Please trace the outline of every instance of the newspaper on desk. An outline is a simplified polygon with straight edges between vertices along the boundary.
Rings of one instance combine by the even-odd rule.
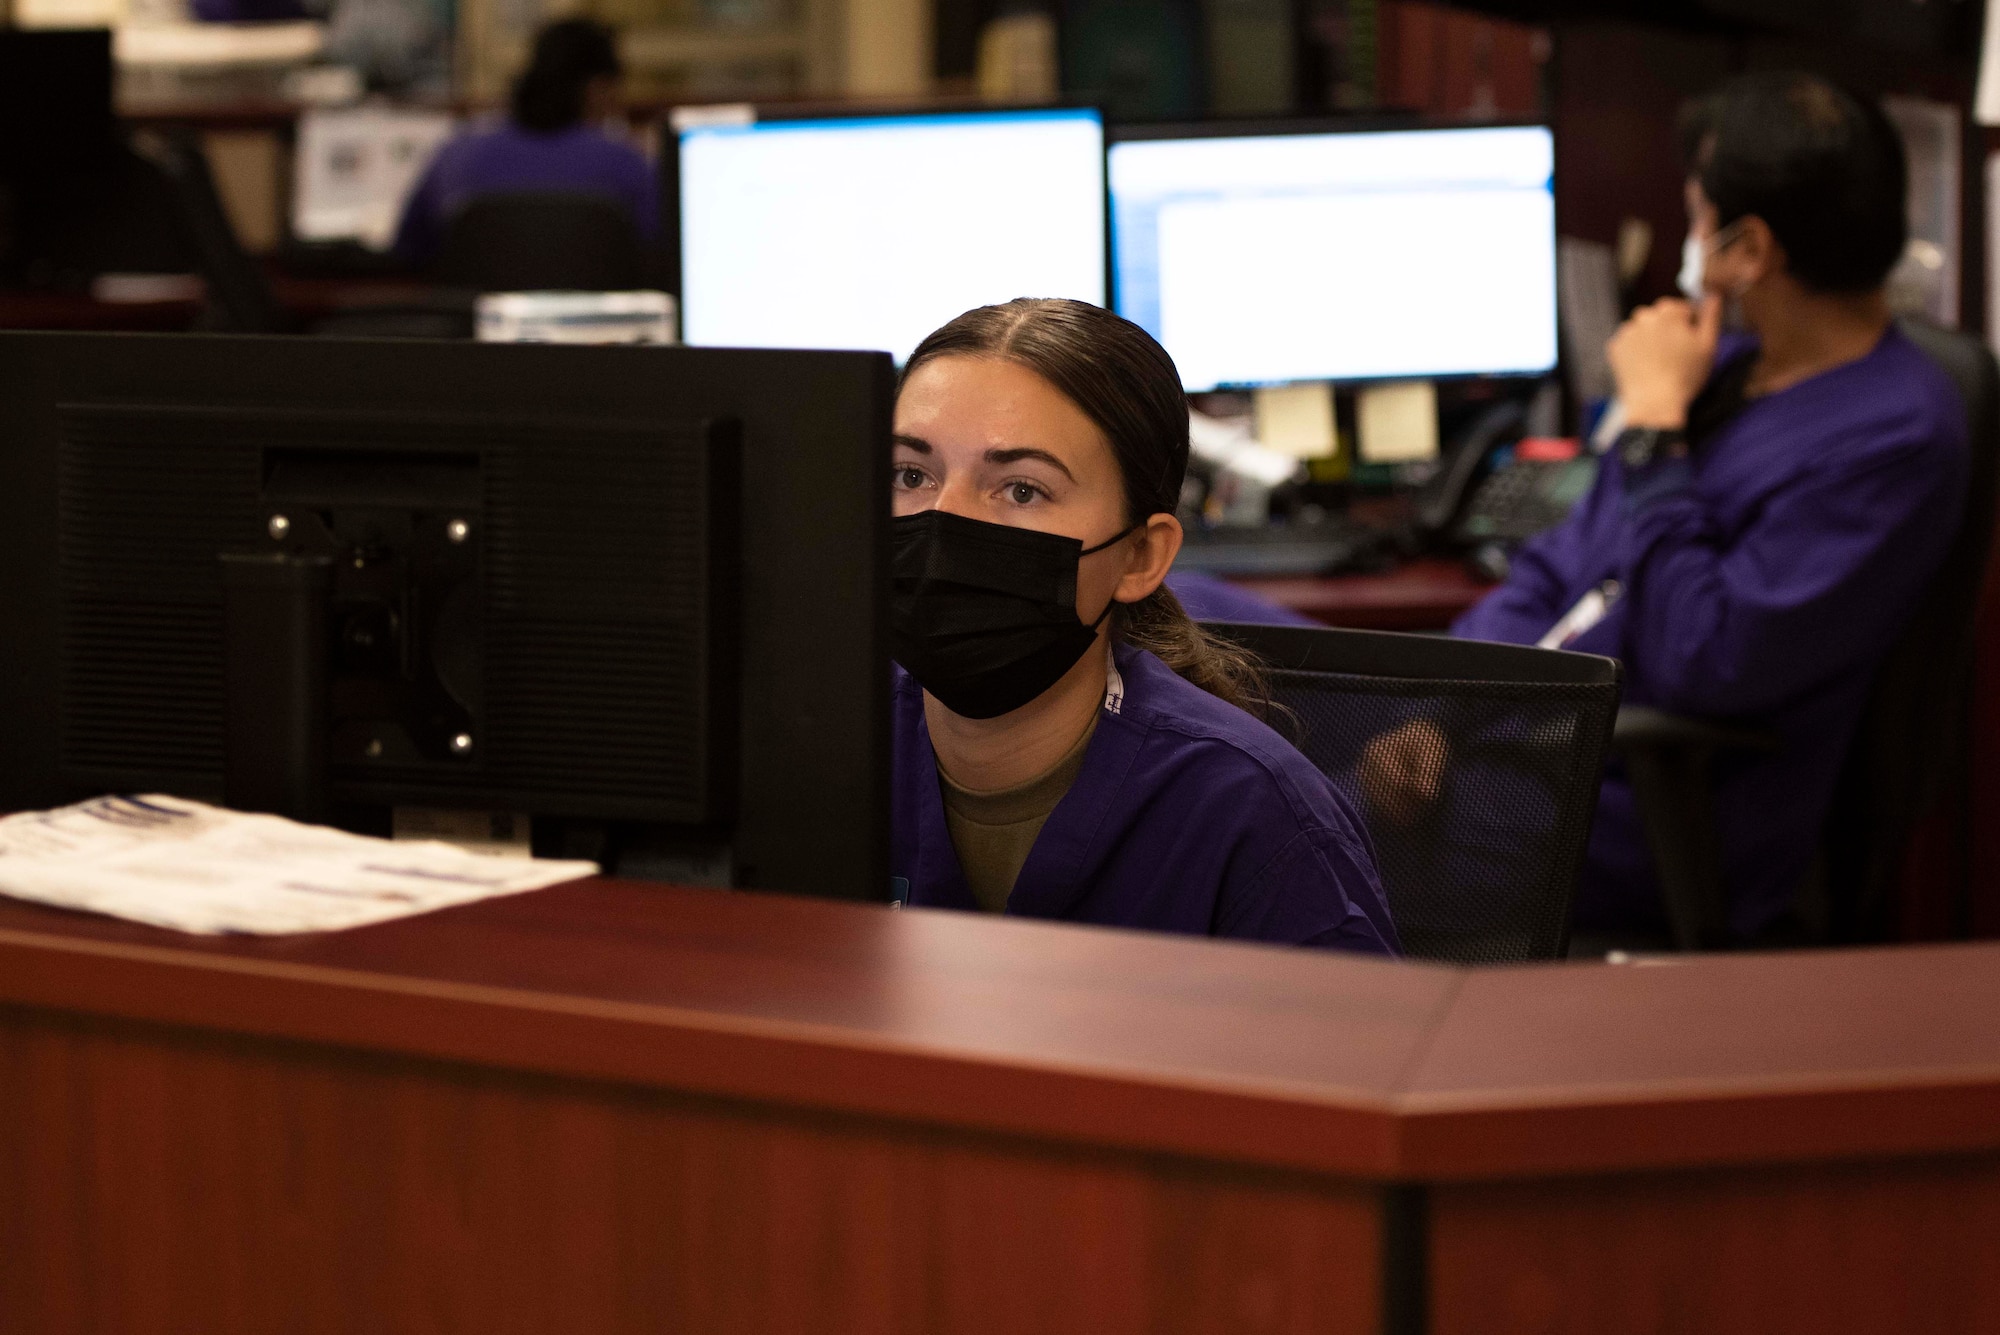
[[[437,842],[391,842],[266,815],[244,814],[169,796],[104,797],[47,812],[23,813],[0,819],[0,894],[195,933],[278,934],[341,930],[596,875],[596,864],[582,861],[542,861],[477,854]]]

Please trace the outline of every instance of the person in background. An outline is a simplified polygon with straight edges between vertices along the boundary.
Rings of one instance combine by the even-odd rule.
[[[893,446],[891,875],[899,903],[1393,954],[1398,945],[1367,835],[1350,806],[1310,761],[1252,714],[1266,701],[1256,660],[1196,627],[1162,582],[1182,543],[1175,512],[1190,449],[1181,380],[1167,352],[1139,327],[1082,301],[1026,299],[969,311],[927,337],[908,359],[895,405]]]
[[[1897,134],[1878,108],[1810,74],[1743,75],[1689,108],[1683,123],[1689,227],[1680,299],[1636,311],[1608,345],[1623,424],[1594,488],[1563,525],[1523,547],[1505,583],[1456,623],[1455,635],[1613,655],[1626,665],[1625,702],[1749,726],[1781,738],[1775,754],[1725,763],[1716,800],[1731,929],[1739,942],[1782,944],[1803,934],[1793,906],[1814,854],[1839,768],[1878,667],[1957,529],[1966,495],[1965,410],[1949,378],[1892,325],[1882,285],[1905,246],[1905,163]],[[1641,945],[1665,938],[1666,917],[1629,783],[1614,765],[1605,781],[1573,918],[1581,941]],[[1372,743],[1375,787],[1420,797],[1437,783],[1425,738],[1389,734]],[[1741,332],[1725,332],[1725,307],[1740,313]]]
[[[1165,582],[1189,617],[1198,622],[1230,623],[1321,628],[1324,624],[1220,577],[1203,573],[1176,569],[1170,572]]]
[[[566,19],[547,25],[537,37],[530,64],[513,87],[509,118],[502,124],[461,134],[439,151],[417,184],[405,208],[395,244],[396,252],[411,263],[425,263],[436,255],[453,215],[482,194],[518,191],[556,191],[607,196],[627,208],[642,241],[652,241],[658,233],[658,198],[654,171],[642,153],[599,128],[618,111],[621,68],[612,31],[587,19]]]

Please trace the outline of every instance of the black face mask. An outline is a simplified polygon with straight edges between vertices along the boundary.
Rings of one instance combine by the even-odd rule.
[[[948,709],[964,718],[990,719],[1022,707],[1053,686],[1086,653],[1115,600],[1109,601],[1095,623],[1083,624],[1075,607],[1079,559],[1112,546],[1139,526],[1134,525],[1106,542],[1087,549],[1077,539],[930,510],[893,520],[890,655]]]

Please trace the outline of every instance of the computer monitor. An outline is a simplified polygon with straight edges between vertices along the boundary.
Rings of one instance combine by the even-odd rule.
[[[1552,134],[1536,126],[1354,131],[1321,126],[1246,131],[1221,127],[1122,129],[1109,151],[1116,306],[1120,313],[1152,332],[1174,357],[1189,391],[1310,380],[1360,381],[1478,374],[1531,375],[1549,372],[1558,361]]]
[[[882,632],[888,510],[882,485],[894,371],[886,355],[175,336],[0,334],[0,749],[0,810],[39,808],[106,791],[162,791],[385,832],[397,807],[529,815],[539,849],[678,878],[863,898],[887,895],[887,661]]]
[[[0,22],[0,286],[78,284],[106,268],[133,267],[170,256],[176,248],[160,234],[156,208],[144,218],[131,182],[132,155],[121,150],[114,117],[111,33],[104,29],[11,29]],[[137,245],[123,244],[141,225],[154,235]]]
[[[458,122],[449,112],[366,105],[355,108],[310,108],[299,116],[294,159],[291,229],[297,240],[310,243],[354,242],[377,251],[390,248],[409,197],[432,158],[454,133]]]
[[[100,166],[115,147],[112,41],[109,29],[16,29],[0,26],[0,182],[73,174]]]
[[[697,346],[882,349],[903,361],[926,334],[969,308],[1023,296],[1068,297],[1103,305],[1106,290],[1103,131],[1097,111],[1073,109],[781,118],[741,110],[675,117],[663,151],[664,215],[677,232],[683,340]]]

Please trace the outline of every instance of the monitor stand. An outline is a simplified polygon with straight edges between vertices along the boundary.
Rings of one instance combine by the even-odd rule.
[[[328,612],[332,585],[332,560],[318,553],[223,553],[225,679],[224,800],[234,810],[269,813],[321,824],[329,818],[328,755],[330,685]]]

